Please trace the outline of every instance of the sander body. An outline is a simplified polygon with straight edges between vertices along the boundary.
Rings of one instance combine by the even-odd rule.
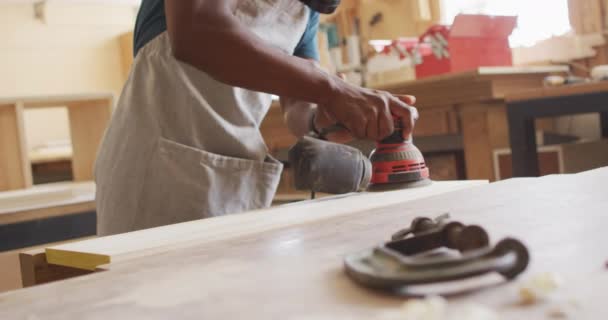
[[[372,165],[372,176],[370,189],[395,189],[422,186],[430,183],[430,173],[423,156],[419,149],[414,145],[412,139],[404,139],[400,119],[395,119],[395,130],[392,135],[377,143],[377,148],[371,153],[370,158]]]
[[[303,137],[289,152],[289,162],[293,169],[295,186],[299,190],[303,190],[333,194],[341,194],[362,191],[384,191],[425,186],[430,184],[429,170],[421,152],[413,143],[412,139],[404,139],[402,125],[400,119],[395,118],[395,131],[388,137],[381,141],[377,142],[377,147],[371,154],[369,158],[356,148],[326,141],[324,132],[315,137]],[[335,131],[336,128],[329,128],[328,131]]]

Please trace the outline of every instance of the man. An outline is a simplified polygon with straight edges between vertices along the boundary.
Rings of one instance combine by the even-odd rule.
[[[294,134],[300,136],[324,126],[340,122],[354,137],[378,140],[393,132],[392,114],[408,119],[406,133],[410,134],[415,113],[413,97],[396,97],[387,93],[357,87],[319,69],[314,61],[318,56],[315,40],[319,14],[299,0],[143,0],[138,17],[135,32],[135,57],[130,76],[118,102],[118,106],[102,143],[96,165],[98,231],[100,235],[108,235],[270,206],[283,166],[269,155],[258,128],[271,103],[271,94],[280,95],[287,125]]]

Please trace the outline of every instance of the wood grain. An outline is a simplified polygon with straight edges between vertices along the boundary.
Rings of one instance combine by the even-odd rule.
[[[273,230],[295,224],[325,219],[329,217],[348,215],[356,211],[370,209],[431,196],[452,191],[486,184],[486,181],[455,181],[451,182],[436,182],[429,187],[378,193],[366,193],[329,198],[245,213],[212,218],[112,236],[47,248],[47,261],[52,264],[92,270],[104,264],[117,262],[169,251],[195,243],[224,240],[243,235]]]
[[[506,284],[496,277],[485,278],[481,283],[454,283],[449,287],[409,287],[405,293],[453,292],[448,296],[451,307],[470,303],[482,304],[497,311],[502,319],[546,319],[551,308],[575,304],[573,319],[603,319],[605,315],[605,292],[608,288],[608,274],[605,269],[608,249],[605,239],[605,231],[608,226],[608,202],[605,197],[608,168],[583,174],[511,180],[427,198],[385,206],[321,220],[316,220],[258,233],[249,233],[229,240],[193,242],[187,247],[116,265],[110,271],[11,293],[0,295],[0,319],[109,319],[114,318],[149,319],[378,319],[385,311],[396,311],[406,298],[387,295],[357,286],[346,277],[342,269],[342,256],[373,246],[418,216],[433,216],[449,211],[456,220],[485,226],[494,241],[506,236],[514,236],[525,242],[531,253],[531,264],[525,274],[514,282]],[[557,272],[564,278],[564,286],[557,292],[560,300],[523,307],[519,305],[515,287],[523,280],[540,272]]]
[[[44,248],[25,251],[19,254],[18,257],[18,264],[20,268],[22,285],[24,288],[56,281],[67,279],[92,273],[94,271],[91,271],[49,264],[46,259]]]
[[[61,106],[65,106],[71,103],[83,101],[105,101],[113,99],[113,95],[110,93],[81,93],[83,94],[61,95],[52,95],[46,96],[42,95],[38,96],[29,96],[7,97],[0,98],[0,107],[14,104],[16,101],[23,103],[24,108],[44,108]]]

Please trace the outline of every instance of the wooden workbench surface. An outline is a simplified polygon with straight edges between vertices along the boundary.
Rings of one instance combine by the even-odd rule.
[[[538,89],[521,91],[507,95],[505,98],[508,102],[514,102],[521,101],[544,98],[553,98],[567,96],[587,94],[601,92],[608,92],[608,81],[601,81],[603,82],[586,83],[542,88]]]
[[[537,67],[483,67],[470,71],[435,76],[391,85],[379,88],[394,93],[415,95],[417,99],[417,108],[422,109],[433,107],[440,107],[457,104],[503,99],[505,95],[530,88],[537,88],[542,85],[544,77],[553,74],[565,74],[570,69],[566,66],[541,66]]]
[[[387,310],[396,310],[405,299],[367,290],[352,283],[343,273],[342,256],[370,247],[385,239],[396,230],[409,224],[414,217],[424,215],[431,217],[449,211],[456,220],[484,225],[494,241],[508,235],[524,240],[532,256],[530,268],[518,281],[540,272],[557,272],[564,277],[564,285],[560,291],[564,304],[577,305],[573,319],[605,319],[605,293],[608,288],[608,271],[605,266],[608,255],[605,231],[608,226],[608,200],[606,196],[608,168],[581,174],[510,180],[422,199],[362,210],[353,209],[353,214],[336,216],[228,239],[191,244],[168,252],[114,265],[112,270],[71,280],[0,295],[0,319],[253,319],[374,319]],[[471,302],[480,303],[498,311],[502,319],[549,319],[548,312],[557,306],[549,302],[524,307],[517,305],[516,283],[504,284],[498,278],[488,277],[482,290],[465,291],[449,296],[450,304],[455,305]],[[326,201],[326,208],[332,208],[332,201]],[[465,287],[455,286],[459,291]]]

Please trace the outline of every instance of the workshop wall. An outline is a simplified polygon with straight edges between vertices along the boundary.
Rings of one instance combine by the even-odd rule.
[[[34,4],[0,4],[0,69],[2,73],[0,80],[0,96],[71,94],[94,92],[111,92],[118,96],[123,83],[120,49],[118,38],[120,34],[132,29],[136,13],[135,7],[126,5],[56,4],[52,2],[36,10]],[[26,129],[30,147],[49,141],[68,139],[67,113],[60,109],[26,111]]]

